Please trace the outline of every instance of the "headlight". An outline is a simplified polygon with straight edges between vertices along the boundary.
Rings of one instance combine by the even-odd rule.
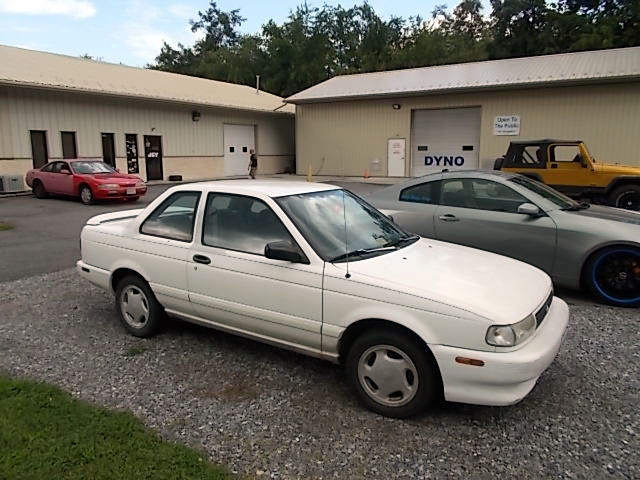
[[[117,184],[100,184],[98,187],[98,188],[103,189],[117,189],[121,187]]]
[[[145,187],[145,183],[141,181],[138,181],[135,186],[137,188],[143,188]]]
[[[516,324],[508,325],[495,325],[488,328],[486,335],[486,341],[489,345],[496,346],[511,347],[520,344],[530,337],[536,331],[536,321],[534,316],[531,315]]]

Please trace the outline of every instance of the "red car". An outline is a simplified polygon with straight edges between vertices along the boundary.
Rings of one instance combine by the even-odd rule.
[[[84,204],[91,204],[96,200],[118,199],[135,200],[146,193],[147,188],[144,182],[136,175],[120,173],[107,164],[99,160],[65,160],[51,162],[38,169],[28,170],[26,177],[26,183],[32,188],[34,195],[38,198],[44,198],[49,194],[58,194],[79,197]]]

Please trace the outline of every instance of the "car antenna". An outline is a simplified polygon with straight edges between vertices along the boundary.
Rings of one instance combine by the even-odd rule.
[[[350,279],[351,275],[349,271],[349,261],[348,242],[347,231],[346,212],[345,191],[346,190],[342,189],[343,213],[345,242],[346,270],[347,270],[345,278]]]

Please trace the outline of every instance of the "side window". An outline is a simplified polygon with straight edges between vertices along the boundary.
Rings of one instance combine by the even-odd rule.
[[[577,145],[555,145],[551,147],[550,158],[550,162],[565,162],[569,163],[571,162],[582,163],[582,157],[580,149]]]
[[[191,241],[193,237],[194,221],[198,203],[200,196],[200,192],[186,191],[174,193],[158,206],[153,212],[143,223],[140,228],[140,232],[144,234],[187,242]]]
[[[288,231],[270,207],[260,200],[254,198],[236,195],[210,193],[207,200],[203,228],[202,241],[204,245],[249,253],[259,255],[263,255],[267,243],[278,241],[289,241],[295,244]]]
[[[536,145],[529,145],[519,148],[514,155],[512,161],[513,167],[526,168],[544,168],[544,165],[542,151],[540,147]]]
[[[436,204],[438,199],[438,193],[440,181],[433,181],[409,187],[401,191],[399,198],[400,201],[429,204]]]
[[[54,171],[55,165],[56,167],[57,162],[52,162],[54,163],[49,163],[41,169],[41,171],[50,173]]]
[[[450,180],[445,182],[442,191],[442,204],[450,206],[469,208],[500,212],[517,213],[518,206],[529,201],[527,199],[509,187],[500,183],[489,180],[473,178],[468,179]]]

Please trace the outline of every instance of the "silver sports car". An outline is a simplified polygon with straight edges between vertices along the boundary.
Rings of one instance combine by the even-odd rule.
[[[376,192],[367,198],[374,206],[393,217],[394,221],[408,231],[432,238],[486,250],[521,260],[536,266],[547,272],[556,284],[572,288],[587,288],[603,301],[614,305],[632,307],[640,306],[640,213],[609,207],[581,204],[540,183],[520,175],[498,172],[474,171],[457,171],[426,175]]]

